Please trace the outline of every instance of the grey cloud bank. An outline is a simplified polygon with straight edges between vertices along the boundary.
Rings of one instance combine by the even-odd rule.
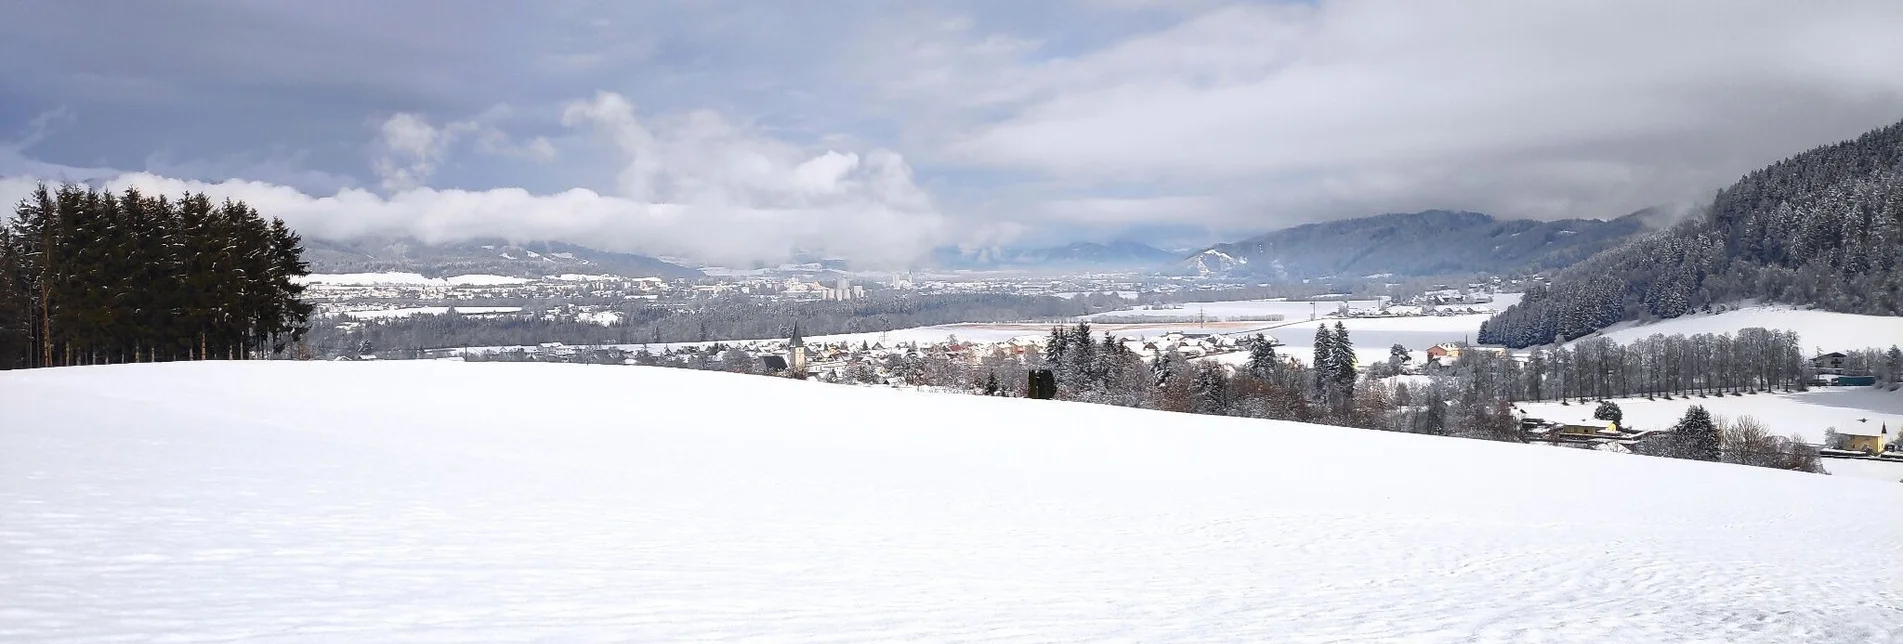
[[[91,179],[243,196],[316,236],[396,232],[443,240],[481,236],[558,239],[607,248],[732,262],[785,257],[793,247],[880,262],[902,262],[937,244],[1104,240],[1174,227],[1216,237],[1338,217],[1437,208],[1476,210],[1507,217],[1611,217],[1659,203],[1698,201],[1751,167],[1903,117],[1903,2],[1386,2],[1326,0],[1315,3],[959,3],[901,6],[844,1],[822,16],[790,6],[729,3],[215,3],[11,5],[0,9],[0,192],[9,200],[35,179]]]

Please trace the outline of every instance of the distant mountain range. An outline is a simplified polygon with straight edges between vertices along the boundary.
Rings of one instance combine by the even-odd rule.
[[[1554,221],[1500,220],[1481,213],[1434,210],[1415,213],[1397,213],[1297,226],[1189,253],[1162,249],[1139,242],[1079,243],[1048,247],[939,247],[922,261],[922,267],[953,270],[1072,271],[1125,271],[1276,280],[1384,274],[1414,276],[1552,269],[1571,265],[1658,226],[1665,214],[1648,209],[1609,221],[1580,219]],[[319,273],[403,271],[435,276],[481,273],[528,277],[573,273],[605,273],[631,276],[700,277],[706,273],[674,261],[636,254],[602,251],[568,243],[550,241],[518,243],[493,238],[431,246],[411,237],[357,239],[352,241],[306,240],[305,257]],[[804,253],[785,269],[799,268],[822,273],[849,270],[847,259]]]
[[[530,242],[514,244],[498,239],[482,239],[456,243],[431,245],[412,238],[366,238],[342,242],[316,239],[306,240],[304,255],[315,273],[414,272],[434,277],[468,274],[491,274],[522,277],[536,277],[569,273],[610,274],[639,277],[688,278],[704,276],[700,270],[642,255],[602,251],[562,242]]]
[[[1046,248],[987,248],[965,249],[957,247],[943,247],[934,251],[929,262],[935,268],[978,270],[1018,269],[1023,270],[1054,269],[1129,270],[1153,270],[1163,268],[1182,257],[1183,253],[1168,251],[1137,242],[1121,241],[1108,244],[1084,242]]]
[[[1397,213],[1297,226],[1230,243],[1218,244],[1177,261],[1169,270],[1177,274],[1284,279],[1385,274],[1402,275],[1431,275],[1549,269],[1565,266],[1620,244],[1650,227],[1660,214],[1649,209],[1611,220],[1571,219],[1554,221],[1500,220],[1482,213],[1433,210],[1414,213]]]

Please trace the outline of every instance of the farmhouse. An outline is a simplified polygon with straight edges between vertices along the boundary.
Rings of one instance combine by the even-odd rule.
[[[1841,352],[1830,352],[1811,358],[1809,363],[1818,375],[1838,375],[1843,374],[1847,355]]]
[[[1887,423],[1875,432],[1865,429],[1838,430],[1838,449],[1862,452],[1872,455],[1882,455],[1888,441]]]

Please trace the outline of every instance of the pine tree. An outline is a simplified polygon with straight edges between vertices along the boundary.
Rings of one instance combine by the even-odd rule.
[[[242,357],[259,348],[282,350],[276,335],[289,330],[291,338],[300,338],[311,310],[294,278],[308,273],[297,236],[279,221],[268,224],[243,202],[227,202],[214,212],[203,195],[190,195],[176,202],[130,190],[117,194],[67,184],[53,191],[41,185],[15,208],[0,250],[0,366],[44,366],[162,360],[180,357]]]
[[[1196,362],[1191,390],[1194,401],[1195,413],[1218,415],[1226,414],[1229,409],[1229,379],[1222,366],[1211,360]]]
[[[1718,429],[1706,409],[1701,404],[1689,407],[1681,419],[1673,428],[1675,438],[1682,447],[1686,458],[1708,461],[1718,461],[1720,457],[1720,441]]]
[[[1622,426],[1623,415],[1622,410],[1616,403],[1602,400],[1595,410],[1593,418],[1601,420],[1607,420],[1616,425]]]
[[[1332,354],[1330,363],[1334,373],[1330,375],[1343,392],[1344,397],[1352,397],[1357,376],[1357,358],[1354,352],[1354,347],[1348,332],[1342,322],[1337,321],[1334,326],[1330,347]]]
[[[1329,384],[1338,381],[1338,369],[1335,361],[1338,355],[1334,347],[1336,336],[1329,329],[1326,324],[1318,325],[1314,340],[1312,368],[1314,372],[1314,390],[1318,395],[1324,395],[1329,389]]]
[[[1249,358],[1245,365],[1246,371],[1257,378],[1269,378],[1278,365],[1278,358],[1272,341],[1262,334],[1258,334],[1246,340],[1249,353]]]

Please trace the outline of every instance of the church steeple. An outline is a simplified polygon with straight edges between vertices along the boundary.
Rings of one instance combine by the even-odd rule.
[[[795,323],[788,344],[788,366],[794,377],[799,378],[804,378],[806,373],[806,347],[797,323]]]

